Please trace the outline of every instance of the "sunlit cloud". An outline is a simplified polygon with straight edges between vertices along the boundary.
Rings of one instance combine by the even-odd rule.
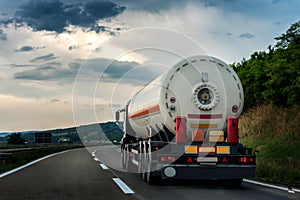
[[[298,0],[284,1],[256,1],[180,0],[150,1],[144,0],[116,1],[45,0],[13,1],[5,0],[0,2],[0,65],[2,69],[0,73],[0,99],[3,103],[0,107],[1,113],[5,113],[0,120],[0,126],[3,131],[10,130],[44,129],[54,127],[65,127],[73,124],[71,103],[74,99],[73,90],[79,77],[85,83],[79,88],[81,92],[79,97],[82,102],[81,108],[96,115],[99,120],[104,115],[106,120],[111,120],[113,115],[111,111],[124,105],[132,93],[142,85],[147,83],[169,68],[181,58],[196,54],[208,54],[219,58],[228,63],[238,62],[243,58],[249,57],[254,51],[265,50],[269,45],[274,43],[273,38],[286,31],[290,25],[299,19],[299,10],[300,4]],[[96,118],[90,118],[86,115],[82,117],[84,123],[95,122]],[[143,27],[156,27],[156,31],[149,34],[148,29]]]

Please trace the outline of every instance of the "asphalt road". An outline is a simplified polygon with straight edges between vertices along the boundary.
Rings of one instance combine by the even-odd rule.
[[[131,195],[125,195],[111,179],[115,176],[108,171],[102,170],[98,163],[93,160],[89,152],[85,149],[78,149],[49,158],[17,172],[0,179],[0,200],[13,199],[36,199],[41,200],[50,199],[54,200],[59,199],[127,199],[135,199],[135,197]]]
[[[85,149],[80,149],[54,156],[0,179],[0,200],[13,199],[91,199],[193,199],[211,199],[209,200],[220,199],[265,199],[288,199],[288,193],[280,190],[263,187],[244,182],[238,188],[212,181],[167,181],[159,186],[155,186],[149,185],[142,180],[138,174],[123,172],[115,169],[120,169],[120,156],[118,147],[114,146],[106,146],[90,149],[90,152],[94,152],[95,160],[89,152]],[[125,194],[119,186],[114,182],[113,178],[120,178],[119,180],[124,181],[120,184],[125,184],[135,193],[131,194]],[[103,162],[106,166],[100,166]],[[104,168],[109,165],[109,169]]]

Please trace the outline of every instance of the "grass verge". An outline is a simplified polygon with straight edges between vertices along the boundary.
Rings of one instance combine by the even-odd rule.
[[[259,151],[257,155],[257,164],[256,177],[257,179],[274,183],[287,184],[300,184],[300,149],[299,151],[300,143],[300,110],[298,105],[290,108],[285,108],[269,105],[264,105],[252,109],[244,113],[240,119],[239,127],[240,129],[240,141],[245,145],[243,146],[251,147]]]

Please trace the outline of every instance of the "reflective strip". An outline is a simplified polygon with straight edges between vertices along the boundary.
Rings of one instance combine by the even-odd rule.
[[[193,119],[222,119],[222,114],[188,114],[188,118]]]
[[[215,153],[215,147],[203,147],[199,146],[198,152],[201,153]]]
[[[224,131],[209,131],[209,141],[212,142],[224,142]]]
[[[217,150],[216,153],[219,154],[230,154],[230,146],[217,146]]]
[[[209,131],[209,135],[212,136],[218,137],[223,136],[224,136],[224,131]]]
[[[205,129],[212,128],[218,128],[218,124],[191,124],[191,128]]]
[[[222,136],[217,137],[215,136],[209,136],[209,142],[224,142],[224,137]]]
[[[198,146],[185,146],[185,153],[196,154],[198,153]]]

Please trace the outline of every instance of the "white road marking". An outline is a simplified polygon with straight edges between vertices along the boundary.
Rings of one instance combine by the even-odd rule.
[[[95,157],[95,153],[93,151],[92,156],[93,157]]]
[[[247,179],[243,179],[244,182],[246,182],[254,184],[263,186],[272,188],[282,190],[288,192],[288,188],[278,186],[264,183],[256,181],[249,180]]]
[[[133,163],[138,166],[139,165],[138,161],[137,161],[133,159],[132,158],[132,163]]]
[[[113,178],[113,180],[120,188],[125,194],[134,194],[134,191],[129,188],[121,179],[117,178]]]
[[[95,157],[94,160],[94,161],[99,162],[100,160],[99,159]]]
[[[100,164],[101,168],[105,170],[110,169],[104,164]]]
[[[46,156],[41,158],[28,163],[22,166],[21,166],[9,171],[2,174],[0,174],[0,178],[2,178],[16,172],[21,170],[34,164],[41,161],[46,159],[60,154],[69,152],[74,150],[76,149],[71,149],[73,150],[68,150],[56,153],[49,155]]]

